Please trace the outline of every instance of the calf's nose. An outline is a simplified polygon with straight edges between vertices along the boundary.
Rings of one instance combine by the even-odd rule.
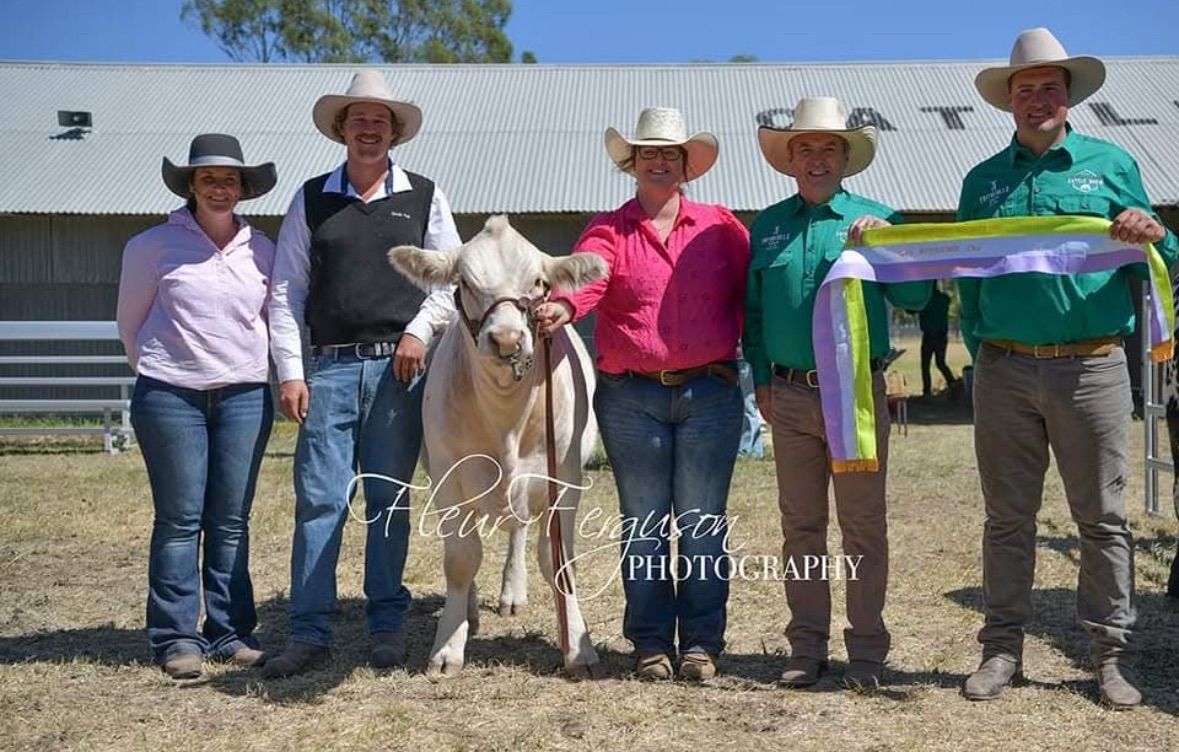
[[[513,329],[511,330],[494,330],[489,333],[490,338],[495,344],[501,357],[507,357],[519,351],[521,347],[522,332],[518,330]]]

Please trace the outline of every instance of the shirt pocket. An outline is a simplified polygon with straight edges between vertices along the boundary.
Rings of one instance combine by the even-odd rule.
[[[1098,195],[1082,195],[1080,196],[1065,196],[1057,198],[1055,202],[1055,214],[1062,215],[1091,216],[1112,219],[1120,211],[1108,198]]]
[[[774,257],[763,257],[753,259],[750,264],[750,273],[758,277],[763,278],[770,269],[774,270],[778,272],[784,272],[788,270],[792,262],[792,258],[791,254],[785,253],[781,253]]]

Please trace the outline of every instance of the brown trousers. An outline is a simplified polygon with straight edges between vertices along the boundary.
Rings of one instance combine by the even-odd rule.
[[[818,390],[775,377],[772,384],[772,426],[783,539],[783,569],[791,560],[801,572],[803,556],[826,556],[829,507],[828,487],[833,481],[838,522],[841,530],[843,556],[860,557],[856,578],[846,581],[846,605],[849,627],[843,632],[849,659],[884,662],[891,640],[882,617],[888,579],[888,552],[885,496],[889,424],[883,373],[873,374],[879,472],[839,473],[833,477]],[[829,581],[816,578],[808,580],[787,578],[784,591],[792,617],[786,631],[793,655],[827,660],[831,605]]]
[[[1136,616],[1131,603],[1134,587],[1133,551],[1123,497],[1128,459],[1127,431],[1132,407],[1125,353],[1120,347],[1107,356],[1043,359],[1011,353],[984,343],[980,346],[974,384],[975,444],[986,514],[983,542],[983,581],[985,624],[978,636],[985,658],[999,653],[1021,658],[1025,626],[1031,618],[1036,544],[1036,522],[1051,448],[1056,460],[1072,516],[1078,527],[1080,561],[1077,594],[1077,619],[1093,640],[1092,651],[1098,657],[1125,652]]]

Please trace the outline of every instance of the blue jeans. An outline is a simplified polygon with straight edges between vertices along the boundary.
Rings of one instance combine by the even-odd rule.
[[[677,627],[681,653],[702,652],[717,655],[724,648],[729,561],[724,549],[727,532],[727,497],[741,433],[743,404],[739,387],[711,375],[695,379],[679,387],[667,387],[643,378],[600,373],[594,400],[596,416],[618,490],[623,526],[621,572],[626,600],[623,632],[639,654],[673,653]],[[679,530],[677,557],[671,558],[671,518]]]
[[[357,471],[410,483],[419,457],[422,437],[421,402],[424,381],[421,375],[408,383],[394,379],[390,358],[362,359],[347,355],[311,357],[308,363],[309,408],[297,440],[294,468],[296,503],[291,572],[291,634],[293,641],[322,646],[331,645],[330,615],[336,610],[336,572],[343,529],[355,489],[347,493]],[[353,509],[353,515],[367,521],[364,580],[369,633],[400,631],[412,597],[402,582],[410,535],[409,497],[398,483],[379,479],[364,479],[365,510]]]
[[[208,390],[186,389],[140,375],[136,383],[131,404],[131,420],[147,468],[153,498],[154,518],[150,546],[146,622],[149,641],[156,661],[162,663],[176,653],[197,652],[227,658],[243,647],[258,647],[252,634],[257,622],[251,579],[248,570],[249,548],[248,522],[259,468],[273,423],[273,405],[268,384],[243,384]],[[203,582],[205,622],[198,633]],[[203,538],[203,560],[198,567]]]

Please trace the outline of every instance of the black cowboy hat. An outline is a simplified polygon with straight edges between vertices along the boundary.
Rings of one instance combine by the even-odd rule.
[[[265,194],[273,188],[277,180],[276,170],[273,162],[248,167],[244,162],[241,146],[235,137],[223,134],[201,134],[192,139],[187,166],[174,165],[167,157],[163,157],[162,176],[167,188],[177,195],[186,199],[191,196],[190,180],[193,172],[200,167],[226,167],[239,169],[242,180],[242,200],[256,198]]]

